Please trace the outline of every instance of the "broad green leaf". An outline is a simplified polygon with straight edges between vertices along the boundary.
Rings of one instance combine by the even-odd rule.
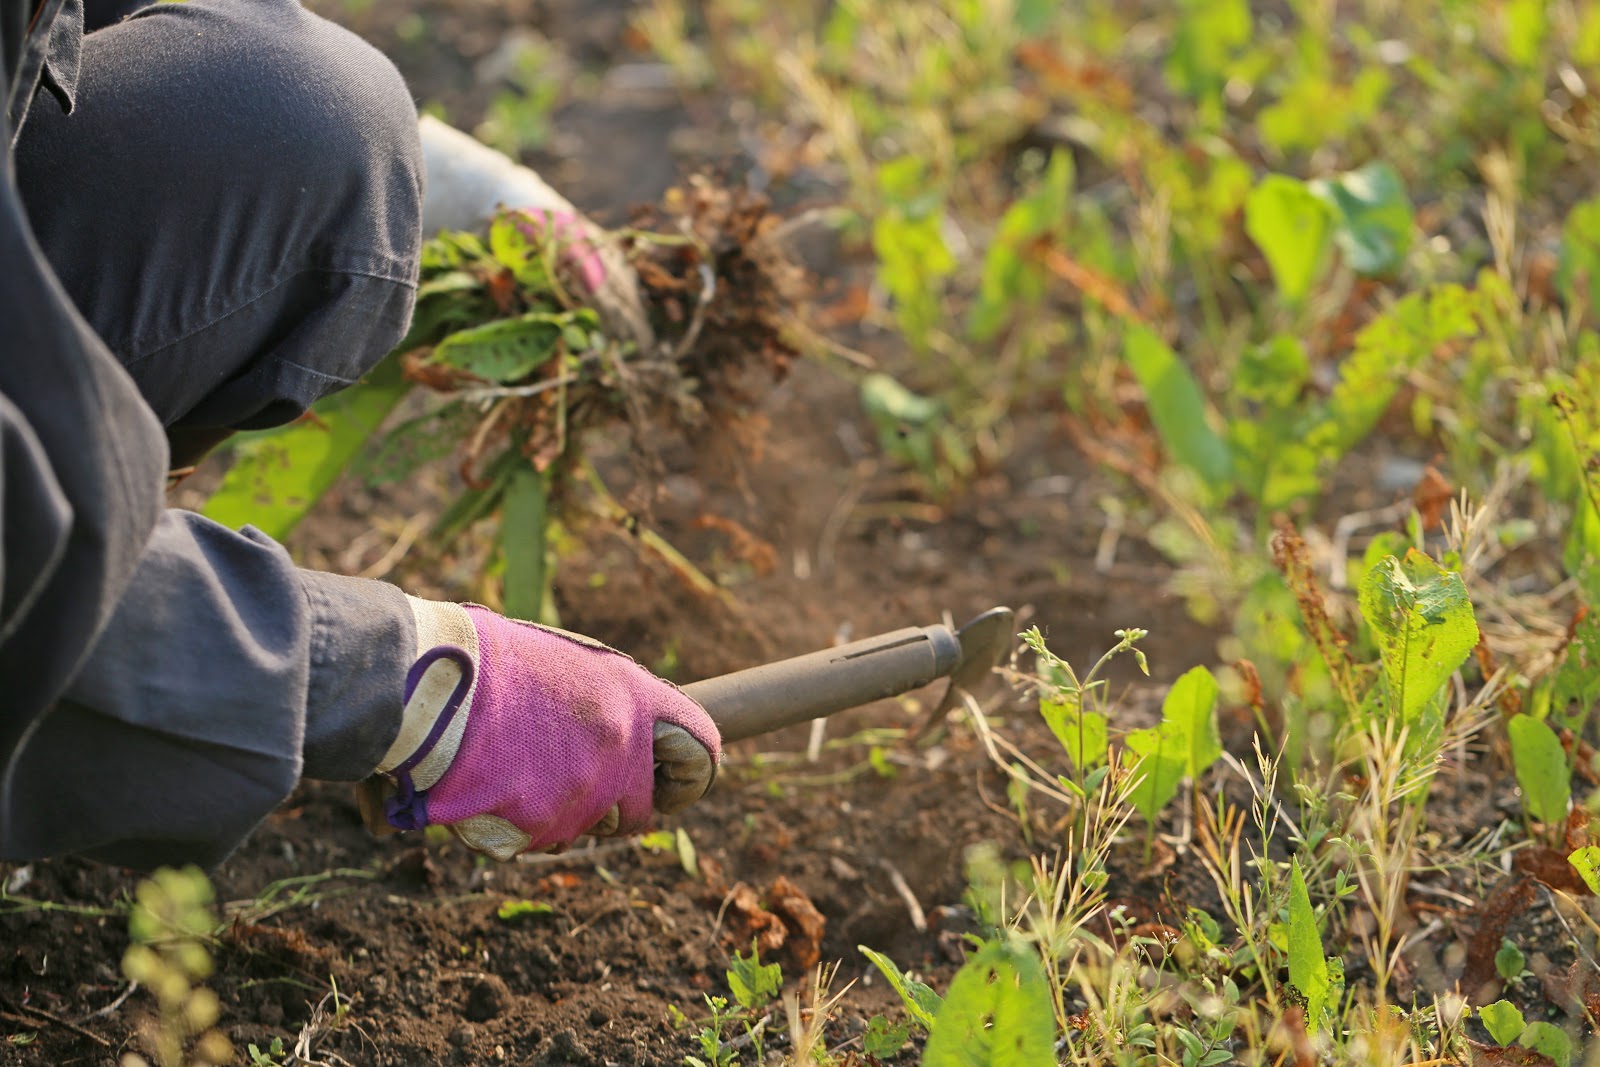
[[[1547,1057],[1559,1067],[1569,1067],[1572,1060],[1573,1050],[1570,1036],[1561,1028],[1551,1023],[1543,1021],[1535,1021],[1528,1024],[1518,1039],[1518,1044]]]
[[[533,292],[544,293],[553,288],[548,267],[556,261],[556,249],[549,247],[552,241],[560,243],[566,236],[558,224],[520,210],[502,210],[490,224],[487,247],[497,263],[510,271],[520,286]]]
[[[697,850],[685,829],[680,827],[675,830],[675,847],[682,868],[689,877],[698,878],[700,873]]]
[[[925,1028],[931,1028],[943,1002],[942,998],[930,987],[904,975],[891,958],[859,944],[857,949],[876,966],[900,997],[908,1013]]]
[[[1222,748],[1216,715],[1220,687],[1209,670],[1202,666],[1196,666],[1180,677],[1168,692],[1162,707],[1163,720],[1174,723],[1186,740],[1186,776],[1197,779],[1222,755]]]
[[[1213,103],[1213,117],[1220,118],[1221,91],[1227,80],[1229,66],[1237,54],[1249,44],[1253,28],[1250,8],[1246,0],[1181,0],[1177,5],[1178,23],[1164,69],[1165,76],[1175,89],[1198,102]]]
[[[1295,404],[1311,376],[1310,360],[1300,339],[1290,334],[1278,334],[1264,344],[1249,346],[1241,355],[1230,388],[1239,399],[1259,403],[1272,408],[1287,408]]]
[[[1600,846],[1587,845],[1574,850],[1568,857],[1569,864],[1576,870],[1593,893],[1600,896]]]
[[[1459,573],[1445,570],[1427,556],[1410,549],[1403,561],[1390,556],[1378,562],[1363,578],[1359,594],[1359,610],[1372,631],[1379,649],[1391,707],[1412,724],[1432,703],[1477,644],[1479,636],[1469,596]]]
[[[913,467],[931,481],[937,480],[941,456],[940,447],[947,420],[943,405],[938,401],[912,392],[886,373],[872,373],[862,380],[859,394],[862,406],[876,430],[880,447],[885,454]]]
[[[1261,181],[1245,200],[1245,227],[1248,235],[1265,256],[1280,294],[1292,305],[1303,301],[1324,267],[1332,235],[1332,212],[1302,181],[1284,175],[1270,174]]]
[[[497,909],[497,917],[504,922],[518,922],[529,919],[546,917],[555,914],[555,907],[547,902],[538,902],[524,899],[520,900],[509,899],[502,902]]]
[[[314,404],[312,415],[275,430],[249,435],[237,446],[234,461],[219,486],[201,510],[205,516],[233,529],[252,524],[273,539],[282,541],[350,465],[372,435],[412,386],[403,379],[397,358],[386,357],[363,381]]]
[[[1590,323],[1600,316],[1600,197],[1578,203],[1569,212],[1563,226],[1557,280],[1564,297],[1569,303],[1582,302],[1588,310]]]
[[[1554,712],[1575,729],[1593,712],[1600,699],[1600,611],[1591,610],[1579,623],[1567,648],[1554,681],[1552,700]]]
[[[1306,998],[1306,1024],[1309,1032],[1315,1034],[1324,1026],[1326,1014],[1336,1007],[1340,991],[1323,950],[1318,921],[1310,903],[1308,891],[1298,860],[1293,860],[1291,870],[1288,934],[1288,949],[1290,980],[1297,991]]]
[[[1548,27],[1547,0],[1506,0],[1502,7],[1504,22],[1504,43],[1507,58],[1517,66],[1525,68],[1533,67],[1540,61]]]
[[[434,347],[432,359],[465,371],[487,382],[504,383],[518,381],[549,360],[556,352],[563,337],[563,316],[540,312],[534,312],[511,318],[496,320],[455,332]]]
[[[1518,1039],[1526,1028],[1526,1022],[1519,1009],[1508,1001],[1500,1000],[1479,1009],[1479,1016],[1492,1039],[1501,1046],[1510,1045]]]
[[[922,1062],[923,1067],[1054,1067],[1057,1030],[1050,987],[1034,949],[1022,942],[992,941],[972,956],[955,976],[932,1027]]]
[[[1570,795],[1571,769],[1557,734],[1544,722],[1525,713],[1511,717],[1507,723],[1515,771],[1523,795],[1524,805],[1531,817],[1542,823],[1553,824],[1565,819]]]
[[[505,614],[513,618],[536,622],[543,620],[549,583],[547,572],[548,477],[525,463],[513,472],[504,492],[500,533],[500,547],[505,560],[502,605]]]
[[[1129,330],[1124,345],[1125,357],[1145,394],[1149,414],[1171,458],[1192,468],[1216,491],[1224,491],[1231,484],[1232,464],[1227,444],[1212,428],[1209,421],[1210,408],[1200,387],[1191,373],[1160,337],[1146,327],[1136,326]]]
[[[1325,465],[1331,465],[1367,436],[1389,406],[1406,375],[1448,341],[1474,338],[1479,332],[1476,294],[1452,283],[1403,297],[1358,333],[1354,350],[1339,366],[1339,379],[1328,399],[1324,414],[1306,429],[1305,440]]]
[[[355,469],[372,486],[390,484],[409,478],[420,466],[446,458],[457,449],[484,414],[465,404],[451,403],[434,411],[412,418],[386,431],[376,449],[364,451]]]
[[[1189,740],[1181,725],[1164,721],[1157,726],[1131,732],[1125,739],[1124,761],[1140,779],[1129,794],[1129,801],[1146,820],[1153,823],[1175,795],[1181,781],[1188,774]]]
[[[1504,981],[1513,981],[1521,975],[1526,963],[1525,955],[1515,943],[1503,938],[1501,948],[1496,952],[1495,959],[1496,971]]]
[[[1376,161],[1354,171],[1310,183],[1310,191],[1335,212],[1334,239],[1350,268],[1363,276],[1389,276],[1400,268],[1411,245],[1414,232],[1413,210],[1399,175],[1388,162]]]
[[[754,1009],[764,1005],[774,999],[782,988],[783,981],[780,964],[762,964],[757,950],[752,944],[752,951],[748,957],[735,953],[732,963],[725,974],[736,1003],[747,1009]]]
[[[1084,711],[1077,700],[1069,698],[1061,700],[1040,700],[1040,712],[1054,735],[1076,767],[1081,771],[1107,762],[1108,733],[1106,719],[1100,713]]]
[[[939,319],[945,280],[956,270],[957,262],[944,238],[945,214],[940,190],[929,179],[924,159],[907,155],[880,164],[876,174],[884,203],[875,216],[872,229],[873,246],[878,262],[878,278],[894,300],[897,319],[908,340],[918,349],[926,347],[929,333]]]
[[[1014,320],[1019,309],[1036,305],[1047,291],[1047,276],[1031,253],[1034,243],[1050,240],[1064,228],[1071,200],[1073,173],[1071,153],[1059,150],[1051,155],[1050,163],[1031,192],[1011,205],[1002,217],[985,256],[978,297],[968,317],[968,335],[975,341],[991,341],[1007,323]]]
[[[874,1015],[869,1020],[867,1029],[863,1037],[863,1050],[870,1059],[884,1059],[892,1057],[904,1047],[910,1035],[911,1025],[908,1021],[892,1025],[884,1015]]]

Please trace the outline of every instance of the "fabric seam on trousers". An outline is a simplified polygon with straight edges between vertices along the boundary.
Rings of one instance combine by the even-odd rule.
[[[215,315],[200,325],[137,355],[130,354],[122,365],[130,368],[220,324],[230,318],[247,310],[290,282],[304,275],[321,274],[370,278],[414,291],[418,285],[415,280],[397,278],[376,272],[324,267],[301,267],[256,292],[247,299],[223,313]],[[136,344],[132,347],[137,351],[140,346]]]

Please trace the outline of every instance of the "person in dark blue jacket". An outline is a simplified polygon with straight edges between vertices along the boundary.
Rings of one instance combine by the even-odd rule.
[[[0,0],[0,130],[9,151],[0,198],[0,860],[80,853],[127,865],[221,861],[303,777],[352,782],[386,774],[399,791],[388,818],[401,829],[443,821],[474,847],[503,858],[529,848],[559,847],[581,832],[623,832],[699,798],[720,756],[717,731],[696,704],[622,655],[580,637],[504,620],[481,609],[420,601],[390,585],[301,569],[269,538],[164,507],[164,477],[233,430],[279,425],[368,371],[407,330],[424,227],[478,221],[500,201],[560,212],[565,204],[533,175],[438,123],[421,123],[401,77],[375,49],[290,0]],[[625,328],[648,332],[616,262],[586,264]],[[424,193],[427,175],[442,178],[437,197]]]

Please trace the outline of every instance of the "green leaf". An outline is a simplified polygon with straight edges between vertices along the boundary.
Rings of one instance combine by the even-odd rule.
[[[1197,101],[1211,102],[1220,118],[1221,91],[1227,80],[1229,67],[1235,56],[1249,44],[1252,32],[1252,20],[1249,4],[1244,0],[1180,0],[1177,6],[1179,20],[1164,70],[1165,76],[1177,90]]]
[[[1496,972],[1506,981],[1513,981],[1521,975],[1526,963],[1525,956],[1518,946],[1508,939],[1503,938],[1501,948],[1496,952],[1495,959]]]
[[[523,378],[554,356],[563,337],[564,316],[540,312],[532,312],[517,317],[497,320],[452,333],[435,347],[432,357],[433,361],[451,365],[490,383],[511,383]]]
[[[462,403],[450,403],[435,410],[408,420],[384,433],[376,449],[364,452],[354,469],[371,486],[391,484],[409,478],[423,465],[443,459],[461,445],[483,414]]]
[[[873,219],[872,240],[878,263],[878,279],[893,298],[897,320],[908,341],[919,350],[926,347],[930,331],[940,318],[945,280],[957,269],[957,261],[944,239],[945,214],[940,191],[929,179],[925,160],[911,154],[881,163],[876,172],[884,203]]]
[[[924,1067],[1055,1067],[1055,1056],[1056,1026],[1050,987],[1035,951],[1022,942],[996,941],[988,943],[968,960],[955,977],[932,1027],[922,1062]]]
[[[906,976],[890,958],[865,946],[858,945],[858,950],[876,966],[900,997],[908,1013],[925,1028],[931,1028],[943,1002],[942,998],[929,986]]]
[[[1289,907],[1288,948],[1290,979],[1296,990],[1306,998],[1306,1023],[1308,1031],[1314,1035],[1324,1027],[1326,1014],[1335,1008],[1340,991],[1323,950],[1317,918],[1312,908],[1303,874],[1297,859],[1292,861]]]
[[[990,341],[1022,310],[1038,304],[1048,289],[1048,276],[1030,253],[1033,245],[1062,235],[1068,215],[1074,171],[1070,152],[1059,150],[1052,154],[1049,165],[1031,193],[1013,203],[1001,218],[985,257],[978,298],[968,316],[968,335],[973,341]]]
[[[530,621],[542,621],[548,602],[549,576],[547,570],[548,476],[523,463],[513,472],[504,492],[500,533],[500,547],[505,559],[502,600],[503,612],[510,617]]]
[[[1507,58],[1516,66],[1530,68],[1539,64],[1548,27],[1547,0],[1506,0],[1502,7],[1504,22],[1504,44]]]
[[[679,827],[674,832],[676,851],[682,868],[689,877],[694,878],[699,877],[698,856],[697,851],[688,834],[683,828]]]
[[[1311,365],[1303,344],[1296,336],[1279,333],[1266,343],[1249,347],[1242,353],[1230,389],[1241,399],[1281,409],[1294,405],[1311,376]]]
[[[1410,248],[1414,233],[1413,210],[1398,172],[1386,162],[1376,161],[1354,171],[1310,183],[1309,190],[1333,210],[1336,218],[1334,239],[1350,268],[1363,276],[1389,276],[1398,270]]]
[[[1175,724],[1187,741],[1186,758],[1186,775],[1197,779],[1223,754],[1216,714],[1220,689],[1217,681],[1207,668],[1198,665],[1179,677],[1168,693],[1162,705],[1162,718]]]
[[[1403,561],[1391,556],[1379,561],[1362,579],[1359,595],[1360,613],[1374,633],[1380,652],[1388,696],[1406,723],[1414,723],[1432,703],[1477,644],[1479,635],[1469,596],[1459,574],[1441,567],[1428,556],[1410,549]]]
[[[757,947],[752,944],[751,954],[747,957],[735,953],[733,962],[726,975],[731,990],[737,1003],[747,1009],[754,1009],[764,1005],[776,997],[782,986],[781,967],[777,964],[761,964]]]
[[[1593,893],[1600,896],[1600,846],[1587,845],[1574,850],[1568,857],[1568,862],[1576,870]]]
[[[866,376],[861,382],[859,395],[862,406],[877,432],[880,447],[885,454],[914,468],[931,481],[937,480],[940,455],[940,432],[946,420],[944,408],[938,401],[913,392],[887,374],[875,373]]]
[[[1533,819],[1546,824],[1555,824],[1565,819],[1570,795],[1571,769],[1557,734],[1544,722],[1525,713],[1511,717],[1507,723],[1515,771],[1521,789],[1526,810]]]
[[[205,516],[233,529],[252,524],[274,540],[283,540],[349,466],[369,439],[412,386],[403,379],[397,358],[387,357],[360,383],[317,402],[312,415],[275,430],[246,436],[237,447],[234,461],[217,490],[200,510]]]
[[[1323,414],[1305,430],[1304,439],[1325,465],[1331,465],[1368,435],[1389,406],[1405,376],[1447,342],[1473,338],[1479,333],[1477,294],[1450,283],[1402,298],[1358,333],[1353,353],[1340,363],[1339,378],[1329,397]]]
[[[1526,1028],[1524,1017],[1516,1006],[1505,1000],[1500,1000],[1479,1009],[1480,1018],[1493,1040],[1501,1046],[1509,1045],[1520,1037]]]
[[[1159,726],[1131,732],[1125,739],[1124,761],[1140,779],[1129,794],[1129,801],[1146,820],[1153,823],[1175,795],[1181,781],[1187,775],[1189,741],[1185,731],[1178,724],[1164,721]]]
[[[497,264],[510,272],[522,288],[537,293],[547,293],[552,288],[549,267],[555,260],[554,250],[548,248],[551,242],[560,240],[561,236],[549,220],[534,216],[522,210],[501,210],[491,222],[488,238],[488,250]]]
[[[1563,225],[1557,283],[1566,301],[1570,304],[1581,302],[1588,310],[1590,323],[1600,316],[1600,197],[1581,202],[1571,209]]]
[[[1223,491],[1232,484],[1232,461],[1227,444],[1212,428],[1208,420],[1210,408],[1198,383],[1188,369],[1157,334],[1145,327],[1137,326],[1129,330],[1124,345],[1125,358],[1144,392],[1150,416],[1171,458],[1190,467],[1214,490]]]
[[[1591,714],[1600,698],[1600,611],[1591,610],[1579,623],[1567,648],[1554,681],[1552,700],[1554,711],[1575,729]]]
[[[1245,200],[1245,227],[1248,235],[1265,256],[1280,294],[1291,304],[1299,304],[1307,295],[1323,269],[1332,237],[1332,211],[1302,182],[1284,175],[1270,174],[1261,181]]]
[[[1078,700],[1069,697],[1061,700],[1040,700],[1040,713],[1076,768],[1083,771],[1106,762],[1107,757],[1108,734],[1106,718],[1101,714],[1083,711]]]
[[[505,900],[496,910],[497,917],[504,922],[518,922],[533,918],[539,918],[554,914],[554,906],[546,902],[537,902],[529,900]]]
[[[1528,1024],[1518,1039],[1518,1044],[1546,1056],[1559,1067],[1568,1067],[1572,1060],[1573,1050],[1571,1039],[1564,1030],[1548,1022],[1536,1021]]]
[[[874,1059],[882,1059],[892,1057],[903,1048],[910,1035],[911,1024],[907,1022],[892,1025],[884,1015],[874,1015],[869,1020],[867,1030],[863,1037],[863,1050],[868,1057]]]

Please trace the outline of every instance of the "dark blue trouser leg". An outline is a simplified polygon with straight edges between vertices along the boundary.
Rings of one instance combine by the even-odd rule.
[[[368,44],[288,0],[190,0],[150,6],[86,35],[75,109],[67,116],[47,93],[35,100],[16,151],[18,180],[35,234],[75,303],[138,383],[143,395],[168,428],[255,428],[289,421],[317,399],[357,379],[402,337],[412,307],[419,244],[422,168],[412,99],[392,65]],[[90,4],[91,25],[137,4]]]

